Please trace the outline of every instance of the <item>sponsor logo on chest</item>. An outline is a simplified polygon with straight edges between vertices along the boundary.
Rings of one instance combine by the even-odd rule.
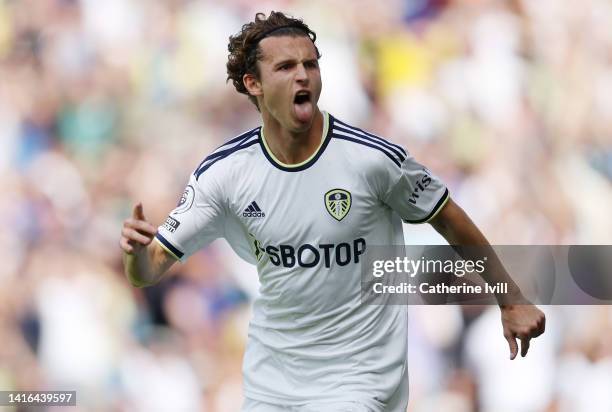
[[[366,242],[364,238],[350,239],[336,243],[306,243],[299,245],[285,244],[262,244],[253,233],[249,233],[250,242],[253,254],[259,263],[265,256],[272,265],[288,268],[297,267],[309,268],[321,265],[326,268],[330,268],[334,265],[343,266],[350,264],[358,264],[361,256],[366,250]],[[323,195],[323,205],[327,213],[337,221],[342,221],[349,213],[352,203],[352,197],[350,192],[344,189],[335,188],[328,191]],[[243,211],[242,216],[251,219],[266,216],[256,201],[252,201]],[[324,211],[322,215],[317,215],[317,219],[324,219]],[[307,222],[308,227],[317,222]],[[295,208],[304,207],[296,204]],[[330,218],[326,218],[328,225]],[[291,225],[292,221],[286,224]]]

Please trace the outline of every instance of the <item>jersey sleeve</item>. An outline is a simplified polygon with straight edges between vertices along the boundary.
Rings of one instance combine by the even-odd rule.
[[[377,180],[385,184],[381,189],[382,201],[397,213],[404,222],[416,224],[427,222],[433,218],[442,208],[448,200],[449,196],[448,189],[441,180],[430,172],[427,168],[420,164],[408,153],[402,162],[400,167],[390,162],[385,162],[385,168],[382,179]]]
[[[164,223],[160,225],[155,238],[165,250],[174,256],[177,260],[184,261],[191,255],[217,238],[224,237],[223,232],[225,215],[220,187],[211,176],[202,176],[198,179],[192,174],[177,206],[169,215]]]

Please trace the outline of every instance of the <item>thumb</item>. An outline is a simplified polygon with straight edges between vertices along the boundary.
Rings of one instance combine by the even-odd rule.
[[[518,345],[515,338],[511,336],[506,338],[508,342],[510,350],[510,360],[514,360],[518,353]]]
[[[142,220],[146,220],[145,216],[144,215],[142,203],[139,202],[139,203],[134,206],[132,216],[135,219]]]

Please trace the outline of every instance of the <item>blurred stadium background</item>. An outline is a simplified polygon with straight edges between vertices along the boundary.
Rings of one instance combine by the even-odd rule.
[[[249,304],[258,286],[255,272],[219,241],[189,260],[157,287],[140,290],[129,286],[122,274],[118,241],[121,223],[136,201],[143,201],[146,218],[158,225],[176,203],[191,172],[208,152],[230,137],[259,124],[257,111],[225,81],[226,39],[259,11],[281,10],[303,18],[318,33],[324,86],[320,106],[337,116],[400,142],[447,182],[454,198],[464,207],[494,244],[612,244],[612,4],[609,0],[560,1],[556,0],[383,0],[189,1],[183,0],[0,0],[0,214],[4,220],[0,245],[0,390],[77,389],[78,411],[238,411],[242,401],[240,368],[249,317]],[[411,307],[409,351],[411,383],[410,412],[549,412],[612,411],[612,311],[609,306],[544,307],[548,317],[547,333],[533,343],[529,357],[510,362],[496,307]],[[428,225],[406,227],[407,242],[428,244],[442,241]]]

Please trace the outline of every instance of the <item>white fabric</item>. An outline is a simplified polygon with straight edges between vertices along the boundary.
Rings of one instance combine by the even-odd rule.
[[[328,402],[355,401],[375,411],[382,410],[399,387],[407,399],[406,345],[407,333],[407,307],[362,305],[360,301],[360,259],[368,245],[403,245],[402,219],[412,222],[425,221],[439,210],[448,196],[445,186],[399,147],[352,127],[324,113],[325,124],[321,147],[311,159],[298,166],[282,165],[266,150],[264,132],[257,128],[227,143],[205,159],[192,176],[182,201],[158,232],[158,240],[169,250],[183,260],[216,238],[223,237],[242,258],[257,265],[261,285],[260,295],[255,301],[243,366],[245,395],[252,400],[285,405],[301,405],[313,400]],[[330,212],[326,206],[325,194],[336,189],[350,194],[350,206],[346,215],[331,213],[347,209],[347,203],[331,202]]]

